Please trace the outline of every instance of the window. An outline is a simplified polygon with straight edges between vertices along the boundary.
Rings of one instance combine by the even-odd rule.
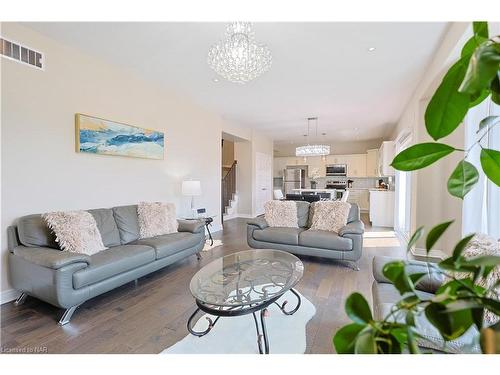
[[[475,165],[480,174],[479,182],[464,198],[463,208],[462,233],[464,236],[474,232],[487,234],[495,238],[500,238],[500,188],[485,177],[480,164],[480,154],[481,148],[477,145],[473,147],[472,146],[484,132],[477,133],[479,122],[487,116],[500,115],[500,107],[494,103],[488,98],[479,105],[470,109],[464,121],[465,129],[465,149],[467,150],[472,147],[467,156],[466,160]],[[481,145],[486,148],[500,150],[500,125],[496,125],[490,132],[488,136],[483,138]]]
[[[397,170],[395,175],[396,181],[396,193],[395,216],[395,229],[401,236],[409,241],[411,228],[410,224],[411,202],[411,173]],[[410,146],[412,141],[412,137],[410,132],[405,132],[396,138],[396,154],[397,154]]]

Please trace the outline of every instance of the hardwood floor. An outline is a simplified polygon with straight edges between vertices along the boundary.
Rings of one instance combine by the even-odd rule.
[[[204,254],[200,262],[193,256],[140,279],[137,286],[132,282],[84,303],[77,311],[68,325],[61,327],[56,324],[62,311],[50,305],[30,297],[22,306],[17,307],[10,303],[1,306],[1,344],[3,352],[21,351],[25,348],[33,348],[50,353],[158,353],[175,343],[187,335],[186,320],[194,310],[194,302],[188,288],[191,277],[204,265],[217,258],[230,253],[247,249],[245,219],[233,219],[224,223],[224,231],[217,233],[214,237],[223,241],[224,245]],[[395,238],[387,237],[383,229],[378,230],[367,225],[364,253],[359,263],[360,271],[356,272],[341,262],[311,257],[301,257],[305,267],[304,276],[296,288],[315,305],[317,312],[307,326],[307,353],[333,353],[332,338],[335,331],[349,320],[344,311],[344,302],[348,295],[355,291],[361,291],[371,302],[371,286],[373,279],[371,269],[372,258],[376,255],[385,255],[403,258],[405,253]]]

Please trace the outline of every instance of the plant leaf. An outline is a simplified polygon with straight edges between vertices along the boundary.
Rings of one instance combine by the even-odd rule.
[[[487,255],[485,256],[481,256],[469,259],[467,261],[463,262],[462,261],[462,265],[471,266],[493,266],[500,265],[500,256]]]
[[[487,117],[480,121],[478,131],[475,133],[478,133],[483,129],[498,122],[500,120],[499,116],[487,116]]]
[[[476,106],[485,100],[490,94],[491,93],[489,89],[483,89],[479,95],[475,95],[470,97],[469,108]]]
[[[442,223],[441,223],[432,228],[429,233],[426,239],[426,249],[427,253],[431,250],[434,245],[442,235],[445,231],[454,221],[454,220],[446,222]]]
[[[420,352],[417,343],[415,339],[414,334],[412,327],[407,327],[407,335],[408,347],[410,354],[420,354]]]
[[[371,328],[366,328],[358,334],[355,344],[355,354],[377,354],[377,348],[374,333]]]
[[[451,311],[446,311],[446,306],[440,303],[430,303],[425,309],[425,314],[427,318],[434,327],[436,327],[446,341],[454,340],[459,337],[467,331],[473,323],[473,322],[470,310],[464,310],[449,312]]]
[[[349,317],[356,323],[361,324],[366,324],[372,321],[373,319],[371,311],[367,301],[360,293],[352,293],[347,299],[345,305],[346,312]]]
[[[458,259],[461,255],[465,247],[470,241],[474,236],[476,234],[472,234],[466,237],[465,237],[458,242],[454,249],[452,254],[452,258],[454,261]]]
[[[402,261],[394,261],[388,263],[384,265],[383,270],[383,275],[393,283],[400,293],[402,295],[408,292],[413,292],[413,286],[410,282],[406,275],[405,270],[405,263]]]
[[[482,301],[486,308],[496,314],[496,315],[500,315],[500,303],[499,301],[488,298],[483,298]]]
[[[404,150],[397,155],[396,156],[391,164],[395,169],[403,171],[411,171],[420,169],[428,166],[440,159],[451,153],[456,149],[446,144],[429,142],[430,143],[422,143],[414,145]]]
[[[468,93],[459,92],[458,90],[464,79],[467,69],[469,59],[467,55],[458,61],[448,70],[440,85],[434,94],[426,109],[425,116],[425,123],[428,134],[435,140],[445,137],[454,131],[462,121],[466,114],[469,108],[470,97]]]
[[[500,186],[500,152],[496,150],[483,148],[481,151],[480,158],[482,168],[488,178],[492,181],[498,186]]]
[[[474,22],[473,23],[473,32],[475,36],[483,37],[483,38],[487,39],[489,38],[488,27],[488,23],[485,21],[476,21]]]
[[[448,180],[447,187],[449,193],[453,196],[463,199],[466,194],[475,186],[479,179],[479,174],[475,166],[469,162],[463,160],[458,163],[457,166],[450,176]]]
[[[333,342],[335,349],[338,354],[354,354],[355,343],[357,335],[367,326],[355,323],[350,324],[345,326],[338,330],[334,336]]]
[[[411,237],[407,245],[407,252],[410,252],[412,248],[416,243],[418,240],[422,235],[424,231],[424,226],[418,227]]]
[[[491,97],[492,101],[497,104],[500,105],[500,77],[498,73],[497,75],[492,81],[490,85]]]
[[[458,90],[461,93],[473,96],[480,95],[483,90],[489,87],[491,82],[496,76],[499,68],[500,60],[500,44],[490,41],[486,41],[481,44],[474,52],[471,57],[464,79]]]
[[[461,53],[461,57],[466,57],[470,58],[470,57],[478,46],[482,43],[488,39],[478,35],[474,35],[465,43],[462,49]]]

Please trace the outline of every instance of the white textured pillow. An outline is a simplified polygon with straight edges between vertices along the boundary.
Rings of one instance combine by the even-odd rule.
[[[266,202],[264,206],[265,212],[265,219],[267,223],[270,227],[289,227],[298,228],[297,206],[295,201],[282,201],[274,200]]]
[[[95,254],[103,250],[107,249],[104,245],[94,217],[88,211],[68,211],[66,212],[56,212],[46,213],[42,215],[49,228],[53,231],[56,237],[56,241],[61,249],[65,251],[90,255]]]
[[[175,205],[171,203],[153,202],[140,202],[138,205],[138,220],[140,232],[140,238],[148,238],[177,232],[178,227],[178,223],[176,218]]]
[[[338,233],[340,229],[346,225],[351,205],[350,203],[339,201],[320,201],[313,203],[311,224],[310,229],[317,230],[333,231]]]
[[[481,256],[500,256],[500,242],[494,238],[485,234],[476,234],[467,245],[462,253],[463,256],[467,259],[472,259]],[[500,267],[498,264],[490,273],[486,279],[480,278],[477,282],[477,284],[488,289],[497,285],[495,289],[496,293],[500,293],[500,288],[497,284],[500,280]],[[495,324],[500,320],[500,317],[489,310],[485,310],[484,319],[488,326]],[[490,297],[494,297],[494,295],[490,295]],[[460,275],[456,276],[460,278]]]

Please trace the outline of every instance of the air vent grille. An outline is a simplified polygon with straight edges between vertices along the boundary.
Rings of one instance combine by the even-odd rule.
[[[16,42],[8,40],[0,36],[0,55],[6,58],[17,61],[24,64],[43,70],[44,66],[44,58],[43,54],[28,47],[20,44]]]

